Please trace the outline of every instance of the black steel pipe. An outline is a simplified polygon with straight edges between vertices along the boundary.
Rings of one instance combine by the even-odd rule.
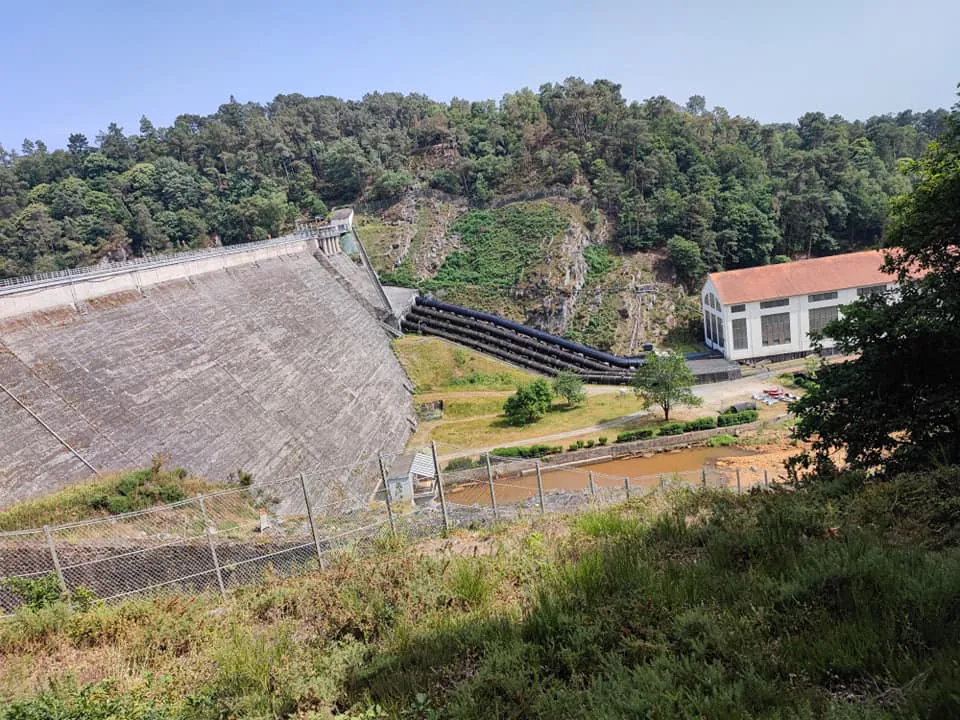
[[[406,317],[411,318],[417,318],[426,317],[444,321],[468,329],[478,330],[489,335],[502,338],[513,344],[523,346],[555,357],[573,365],[602,373],[617,369],[577,353],[572,353],[551,343],[535,338],[504,329],[486,322],[480,322],[473,319],[443,310],[426,307],[414,307]]]
[[[448,311],[510,329],[560,346],[569,350],[608,364],[627,369],[633,369],[643,364],[643,356],[639,356],[627,358],[617,356],[520,324],[492,314],[477,311],[424,297],[420,296],[416,297],[416,304]]]

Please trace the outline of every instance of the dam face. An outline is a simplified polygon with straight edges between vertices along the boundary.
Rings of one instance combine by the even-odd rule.
[[[294,240],[200,257],[175,256],[159,267],[146,266],[58,282],[0,288],[0,507],[54,490],[98,471],[146,465],[157,452],[192,472],[218,482],[240,468],[263,481],[314,470],[326,473],[310,493],[319,499],[342,483],[359,498],[372,489],[373,477],[348,470],[359,463],[376,468],[376,453],[394,454],[402,449],[414,424],[408,381],[371,306],[376,297],[345,255],[323,264],[306,241]]]

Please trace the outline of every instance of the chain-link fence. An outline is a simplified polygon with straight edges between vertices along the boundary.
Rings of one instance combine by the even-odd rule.
[[[0,533],[0,614],[13,612],[30,593],[30,582],[54,577],[62,590],[70,594],[82,589],[105,601],[145,592],[213,590],[224,593],[232,586],[264,577],[264,573],[287,574],[321,566],[327,556],[370,541],[389,520],[382,507],[362,508],[350,494],[309,491],[322,475],[301,475],[293,478],[224,490],[144,510],[32,530]],[[311,500],[321,494],[333,498],[319,505]]]
[[[354,466],[221,490],[178,502],[129,513],[42,528],[0,533],[0,615],[12,612],[30,595],[31,583],[55,581],[65,593],[85,592],[105,601],[145,593],[211,590],[224,594],[233,586],[262,579],[266,575],[287,575],[317,568],[339,553],[363,551],[385,535],[399,532],[411,537],[437,536],[459,527],[475,527],[553,512],[574,512],[681,486],[723,488],[742,493],[774,482],[763,469],[706,467],[690,471],[624,476],[571,466],[559,466],[537,459],[466,453],[459,448],[443,447],[445,466],[441,464],[436,445],[394,456],[369,459]],[[356,489],[377,485],[372,496],[365,496]]]

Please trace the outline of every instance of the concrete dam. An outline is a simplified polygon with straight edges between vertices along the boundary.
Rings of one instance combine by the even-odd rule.
[[[373,473],[357,473],[357,466],[375,468],[377,453],[400,453],[415,424],[410,385],[389,344],[390,309],[374,274],[340,251],[339,234],[313,229],[275,240],[171,255],[0,283],[0,507],[59,488],[100,471],[145,465],[157,453],[197,474],[219,482],[240,468],[263,480],[321,470],[323,479],[310,493],[320,498],[342,485],[359,497],[372,490]]]

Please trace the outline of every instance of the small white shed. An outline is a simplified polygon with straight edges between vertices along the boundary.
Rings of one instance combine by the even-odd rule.
[[[431,453],[418,451],[418,452],[401,455],[394,460],[387,473],[386,486],[392,502],[404,501],[412,503],[416,497],[422,497],[428,494],[432,495],[437,474]]]

